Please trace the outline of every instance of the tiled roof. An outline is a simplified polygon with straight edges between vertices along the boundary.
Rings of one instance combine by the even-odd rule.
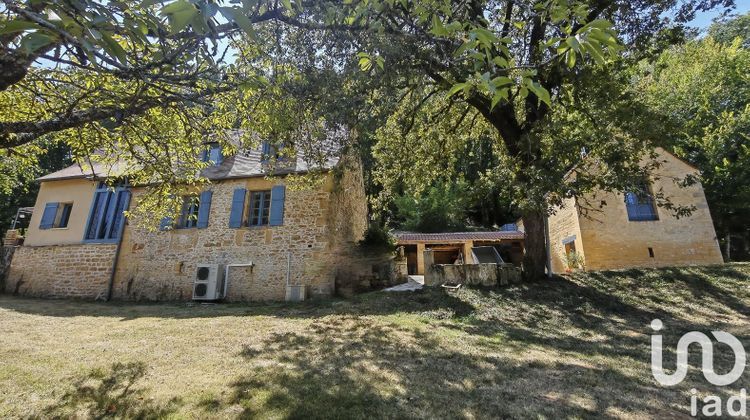
[[[395,232],[394,235],[399,242],[418,241],[432,242],[449,241],[481,240],[490,241],[505,240],[524,239],[524,233],[520,231],[487,231],[485,232],[458,232],[436,233],[423,233],[401,232]]]
[[[322,169],[332,169],[338,162],[338,158],[333,156],[326,157],[322,165],[310,165],[302,155],[298,154],[297,159],[290,159],[286,162],[278,161],[272,169],[268,164],[261,161],[262,154],[259,149],[242,151],[235,156],[225,157],[220,165],[208,167],[202,172],[205,177],[213,180],[273,175],[283,175],[293,173],[303,173],[309,171],[311,167],[322,167]],[[125,171],[115,168],[109,170],[104,165],[97,163],[89,164],[85,172],[80,165],[74,164],[66,168],[38,178],[37,181],[47,181],[80,178],[105,178],[114,174],[121,174]]]

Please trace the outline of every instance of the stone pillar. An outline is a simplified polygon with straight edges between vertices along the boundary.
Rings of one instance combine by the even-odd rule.
[[[420,275],[424,275],[425,273],[425,265],[423,255],[425,251],[425,244],[419,243],[417,245],[417,274]]]
[[[422,256],[423,254],[424,280],[424,285],[428,286],[435,285],[436,281],[434,270],[434,257],[432,249],[428,249],[423,251]]]

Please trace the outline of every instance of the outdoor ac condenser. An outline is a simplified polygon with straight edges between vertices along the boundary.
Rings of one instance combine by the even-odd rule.
[[[224,272],[222,264],[197,264],[193,288],[193,300],[204,300],[209,301],[223,298],[222,294],[224,279]]]

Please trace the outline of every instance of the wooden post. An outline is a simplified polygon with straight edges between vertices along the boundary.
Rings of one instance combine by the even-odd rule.
[[[425,275],[424,258],[425,244],[423,243],[417,243],[417,274],[420,275]]]

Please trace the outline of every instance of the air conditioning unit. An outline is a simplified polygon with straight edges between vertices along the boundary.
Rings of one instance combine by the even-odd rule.
[[[197,264],[193,288],[193,300],[206,300],[208,301],[220,299],[224,297],[222,294],[224,287],[224,272],[223,265],[219,264]]]

